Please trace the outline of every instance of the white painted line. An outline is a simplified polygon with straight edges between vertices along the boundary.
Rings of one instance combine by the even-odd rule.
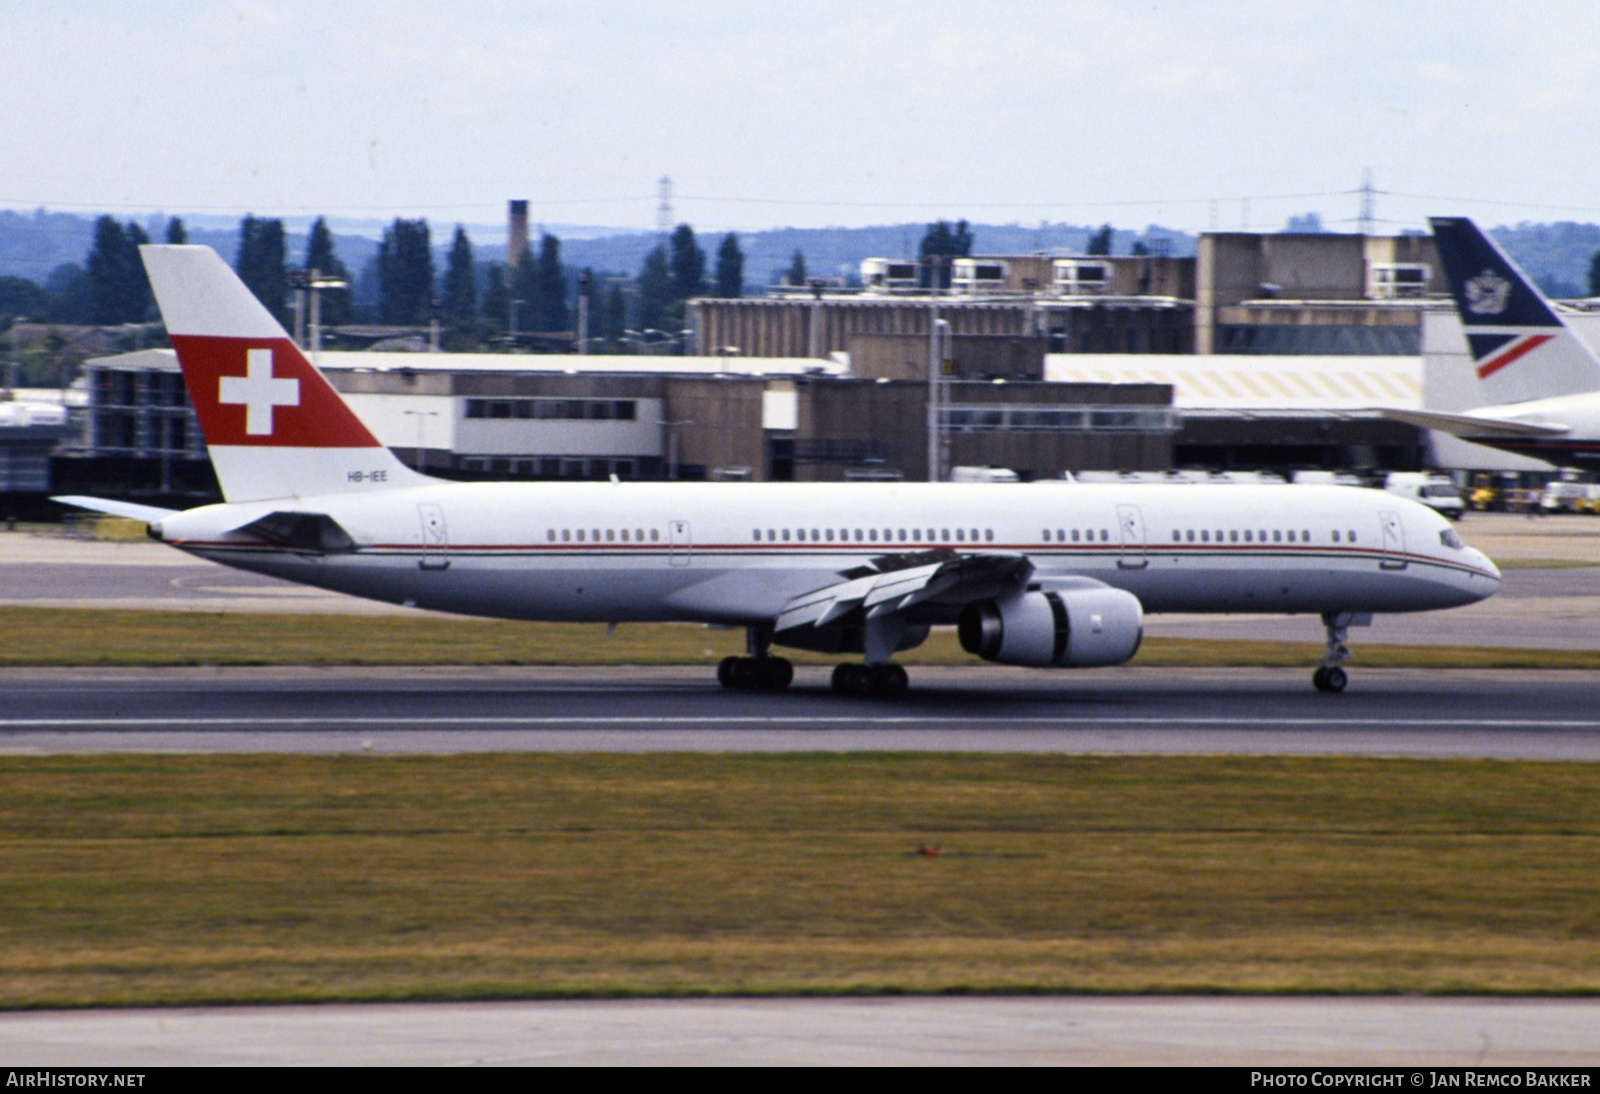
[[[0,719],[0,730],[83,728],[167,728],[286,726],[292,727],[441,726],[579,727],[608,726],[811,726],[837,724],[847,726],[1007,726],[1030,725],[1050,727],[1089,726],[1178,727],[1332,727],[1357,729],[1386,728],[1481,728],[1600,729],[1600,720],[1401,718],[1205,718],[1081,717],[1077,718],[1029,717],[974,717],[746,716],[635,716],[511,717],[479,716],[392,717],[265,717]]]

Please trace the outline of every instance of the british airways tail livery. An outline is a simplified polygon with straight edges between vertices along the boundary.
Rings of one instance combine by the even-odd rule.
[[[198,557],[368,598],[444,611],[525,620],[701,622],[745,627],[750,656],[726,659],[717,670],[723,686],[783,690],[793,671],[773,645],[862,657],[833,671],[833,687],[846,693],[894,695],[906,689],[907,675],[891,657],[922,642],[934,625],[954,625],[965,649],[992,662],[1045,668],[1120,664],[1136,654],[1146,612],[1320,613],[1327,632],[1326,653],[1312,680],[1325,692],[1344,689],[1347,627],[1370,622],[1372,613],[1433,610],[1479,601],[1499,588],[1499,572],[1434,511],[1391,494],[1346,487],[1074,484],[451,483],[414,473],[379,444],[220,258],[204,247],[146,246],[141,249],[226,497],[224,503],[176,513],[85,497],[61,501],[148,520],[152,535]]]
[[[1425,427],[1444,430],[1469,440],[1563,464],[1600,466],[1600,360],[1508,256],[1468,218],[1430,218],[1444,270],[1463,326],[1481,391],[1490,404],[1460,415],[1425,411],[1397,412],[1392,415]]]

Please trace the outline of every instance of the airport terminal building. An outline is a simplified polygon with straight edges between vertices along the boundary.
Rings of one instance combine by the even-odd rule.
[[[810,286],[753,298],[693,300],[687,309],[697,355],[585,356],[557,353],[324,352],[319,364],[378,438],[413,466],[445,477],[525,480],[622,478],[775,481],[924,480],[934,457],[945,475],[955,466],[1001,466],[1033,479],[1086,470],[1536,468],[1544,466],[1386,418],[1384,409],[1464,409],[1482,402],[1430,236],[1206,233],[1193,256],[980,256],[951,262],[947,289],[930,294],[915,261],[868,259],[859,291]],[[87,360],[71,428],[58,430],[50,490],[195,499],[216,493],[202,441],[171,350],[145,350]],[[1574,315],[1579,335],[1600,335],[1600,316]]]

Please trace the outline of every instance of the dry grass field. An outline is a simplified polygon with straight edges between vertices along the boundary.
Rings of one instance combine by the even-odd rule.
[[[1512,762],[1270,758],[869,755],[516,755],[436,756],[65,756],[0,758],[0,1007],[355,999],[425,999],[634,994],[922,992],[1289,992],[1596,993],[1600,982],[1600,767]]]

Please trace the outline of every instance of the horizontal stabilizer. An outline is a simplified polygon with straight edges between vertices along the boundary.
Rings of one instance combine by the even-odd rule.
[[[175,514],[179,511],[115,500],[73,495],[74,496],[53,496],[51,500],[64,505],[126,518],[153,523]]]
[[[326,514],[276,511],[240,527],[235,531],[255,536],[275,545],[293,550],[322,554],[352,551],[356,546],[352,538],[338,523]]]
[[[1436,430],[1464,438],[1506,439],[1519,438],[1542,438],[1562,436],[1570,432],[1570,427],[1557,424],[1539,424],[1521,421],[1422,410],[1386,409],[1382,412],[1384,417],[1422,428]]]

